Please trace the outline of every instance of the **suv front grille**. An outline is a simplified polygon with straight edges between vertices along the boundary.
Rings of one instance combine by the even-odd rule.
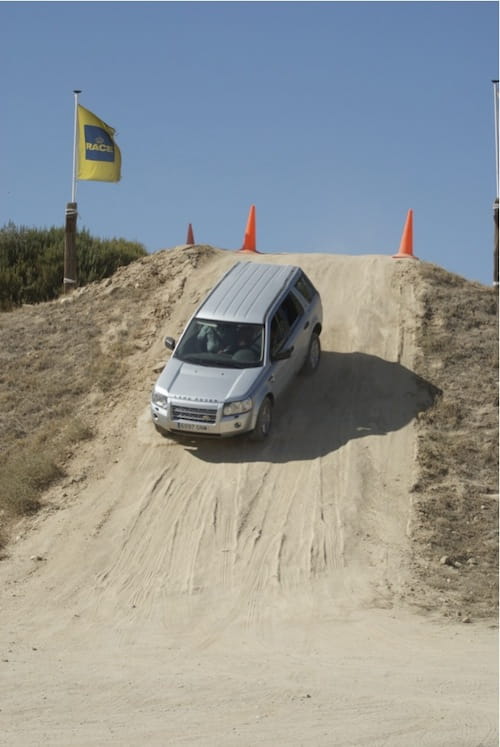
[[[172,405],[172,416],[173,420],[186,420],[191,422],[208,423],[212,424],[216,422],[217,409],[199,408],[177,405]]]

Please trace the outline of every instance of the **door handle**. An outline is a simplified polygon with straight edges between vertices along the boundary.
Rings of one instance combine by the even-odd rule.
[[[305,327],[304,325],[304,329],[307,329],[308,328],[310,323],[308,322],[310,321],[306,322]]]
[[[274,375],[271,375],[268,380],[268,382],[273,383],[275,382],[275,378]]]

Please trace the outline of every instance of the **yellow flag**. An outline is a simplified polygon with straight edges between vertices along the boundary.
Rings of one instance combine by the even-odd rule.
[[[115,182],[119,181],[121,176],[121,153],[114,140],[115,130],[97,117],[91,112],[78,104],[78,159],[77,178],[81,180],[91,180]]]

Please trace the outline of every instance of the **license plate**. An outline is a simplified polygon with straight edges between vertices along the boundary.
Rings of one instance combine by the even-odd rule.
[[[187,423],[177,423],[177,429],[185,431],[191,431],[202,432],[208,430],[208,426],[204,425]]]

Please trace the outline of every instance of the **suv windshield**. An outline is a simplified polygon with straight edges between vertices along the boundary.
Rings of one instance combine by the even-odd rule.
[[[244,324],[214,321],[196,318],[192,320],[175,352],[174,357],[182,361],[201,365],[232,368],[246,368],[262,366],[263,356],[263,326],[255,324]]]

